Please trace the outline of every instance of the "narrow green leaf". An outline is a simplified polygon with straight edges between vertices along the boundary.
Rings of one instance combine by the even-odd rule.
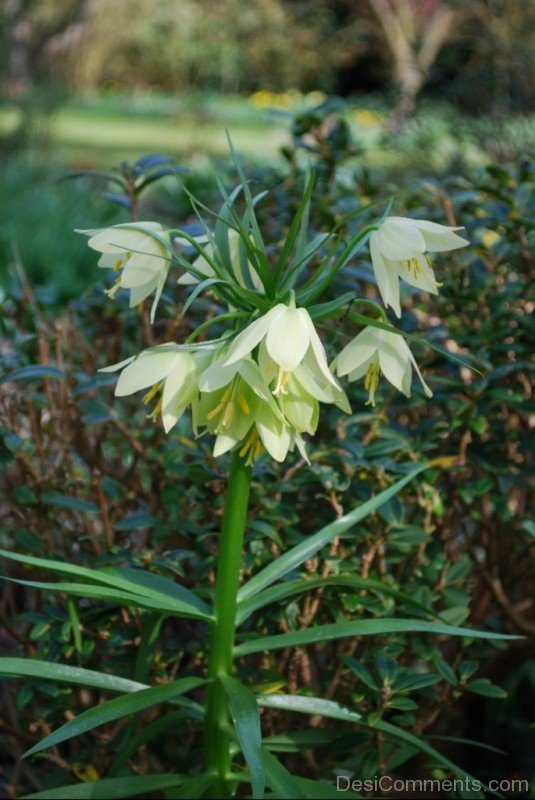
[[[291,253],[301,228],[302,219],[307,220],[310,201],[314,185],[314,175],[312,172],[308,177],[305,187],[304,193],[291,223],[275,269],[276,280],[279,279]]]
[[[177,789],[172,789],[164,794],[168,800],[194,800],[206,796],[206,792],[209,788],[213,780],[213,776],[209,774],[203,774],[190,779]]]
[[[210,607],[192,592],[168,579],[141,570],[129,568],[125,569],[110,568],[105,570],[90,569],[60,561],[50,560],[3,550],[0,550],[0,556],[15,561],[49,570],[56,574],[72,576],[117,589],[125,590],[135,596],[139,596],[156,601],[167,608],[172,605],[173,612],[178,614],[187,612],[191,616],[208,619],[212,619]]]
[[[124,678],[99,672],[62,664],[34,659],[18,658],[0,658],[0,675],[20,678],[25,677],[33,677],[61,682],[117,692],[137,692],[148,687],[146,685]]]
[[[219,278],[207,278],[199,283],[192,291],[184,305],[182,313],[185,314],[189,309],[199,294],[209,287],[218,283],[225,283]]]
[[[184,678],[168,684],[141,689],[132,694],[128,694],[112,699],[81,713],[78,717],[68,722],[42,740],[27,751],[23,757],[27,757],[102,725],[144,710],[158,704],[165,703],[184,693],[205,684],[205,680],[194,678]]]
[[[137,752],[137,750],[149,741],[157,737],[161,737],[168,728],[182,724],[184,719],[193,719],[202,720],[202,716],[197,713],[195,709],[188,708],[183,710],[164,714],[145,726],[136,734],[129,737],[124,746],[116,756],[108,770],[108,774],[111,776],[115,775],[127,762],[130,757]]]
[[[13,381],[20,381],[39,380],[46,378],[65,379],[65,372],[57,367],[50,365],[29,365],[0,376],[0,384]]]
[[[262,748],[262,754],[266,777],[267,784],[275,794],[275,796],[287,800],[300,800],[307,797],[303,792],[296,782],[293,777],[273,754],[264,748]]]
[[[317,730],[308,730],[288,731],[282,734],[271,736],[263,739],[263,746],[270,751],[275,752],[288,752],[293,753],[311,750],[317,747],[327,747],[343,735],[340,731],[316,729]]]
[[[352,511],[329,524],[300,544],[285,553],[242,586],[238,594],[238,602],[243,602],[278,580],[314,555],[327,544],[350,529],[368,515],[380,507],[393,497],[420,473],[426,468],[426,464],[421,464],[390,487]]]
[[[424,605],[407,594],[395,589],[389,585],[375,579],[341,575],[328,578],[319,578],[303,579],[296,581],[288,581],[272,586],[240,604],[238,608],[237,619],[237,625],[243,624],[253,612],[265,606],[304,592],[327,586],[347,587],[354,590],[363,589],[392,597],[419,610],[423,614],[441,620],[441,616],[432,609]]]
[[[186,781],[186,777],[178,774],[173,775],[132,776],[79,783],[38,792],[30,795],[26,795],[20,800],[72,800],[110,800],[131,797],[172,787],[182,784]]]
[[[260,706],[313,715],[318,715],[346,722],[351,722],[368,727],[366,720],[361,714],[332,701],[321,698],[292,695],[259,695],[256,700]],[[430,756],[447,769],[461,776],[475,780],[471,775],[455,764],[436,750],[423,739],[391,724],[379,720],[373,728],[391,736],[396,740],[400,740],[413,746]]]
[[[340,638],[402,633],[428,633],[436,635],[461,636],[468,638],[474,638],[494,640],[509,640],[522,638],[518,636],[501,634],[451,626],[445,624],[420,620],[400,618],[396,619],[367,619],[322,625],[288,633],[251,639],[237,646],[234,651],[237,658],[251,653],[309,644],[318,644]]]
[[[149,593],[156,597],[167,597],[170,601],[188,605],[193,607],[203,616],[211,616],[211,608],[193,592],[179,584],[160,575],[140,569],[127,567],[129,568],[111,568],[106,571],[106,575],[117,576],[121,581],[125,581],[131,586],[131,590],[135,593],[142,594]]]
[[[111,602],[118,605],[156,610],[170,614],[179,614],[176,604],[144,597],[139,594],[117,590],[104,586],[96,586],[92,584],[80,584],[76,583],[28,581],[10,578],[10,582],[31,587],[50,592],[60,592],[69,595],[89,598]]]
[[[273,694],[271,695],[257,695],[257,702],[259,706],[278,709],[293,712],[309,714],[315,716],[322,716],[338,720],[363,724],[365,717],[358,712],[350,709],[334,701],[316,697],[296,695]]]
[[[356,292],[349,292],[333,300],[312,306],[308,310],[310,315],[313,320],[317,322],[335,315],[346,305],[356,298]]]
[[[251,691],[238,680],[227,675],[221,675],[220,679],[228,698],[229,707],[241,748],[251,776],[252,793],[254,800],[260,800],[264,797],[265,777],[261,751],[262,741],[259,709],[255,697]]]

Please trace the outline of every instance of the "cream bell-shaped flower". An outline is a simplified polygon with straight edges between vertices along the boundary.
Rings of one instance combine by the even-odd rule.
[[[240,248],[241,237],[235,229],[228,228],[228,242],[231,265],[239,285],[245,288],[249,288],[244,272]],[[211,278],[215,277],[214,269],[203,255],[199,255],[192,263],[192,267],[200,273],[205,278]],[[247,265],[251,281],[255,289],[260,293],[264,293],[264,288],[261,279],[252,264],[247,259]],[[178,280],[179,285],[194,285],[199,283],[200,281],[196,276],[190,273],[184,273]],[[203,246],[209,257],[214,257],[214,249],[211,242]]]
[[[392,308],[399,318],[401,314],[399,282],[400,278],[415,287],[435,295],[439,289],[431,264],[426,252],[442,252],[456,249],[469,245],[468,241],[454,232],[461,228],[445,226],[429,221],[392,216],[385,219],[378,229],[370,234],[370,250],[373,268],[380,293],[386,306]]]
[[[365,376],[365,388],[370,393],[367,404],[375,405],[375,395],[381,374],[396,388],[404,394],[410,396],[413,366],[420,380],[426,396],[431,397],[432,393],[424,380],[416,362],[405,340],[402,335],[382,330],[369,325],[351,341],[340,353],[335,360],[336,373],[340,376],[347,375],[350,382]]]
[[[244,358],[229,367],[222,366],[222,359],[212,363],[199,378],[200,400],[194,411],[194,427],[206,426],[210,432],[216,435],[214,453],[216,457],[239,446],[241,454],[250,464],[265,448],[276,461],[284,460],[293,441],[289,426],[274,398],[256,362],[248,358]]]
[[[108,268],[121,273],[107,294],[113,298],[120,288],[130,289],[130,307],[135,306],[155,291],[155,295],[151,310],[151,322],[153,322],[158,302],[169,271],[171,246],[169,235],[158,222],[138,222],[121,224],[102,229],[76,231],[89,236],[88,246],[102,254],[98,263],[99,267]]]
[[[280,303],[251,324],[234,339],[222,364],[223,367],[231,367],[250,355],[261,342],[265,343],[267,353],[277,367],[277,378],[273,394],[279,395],[285,392],[285,385],[296,370],[306,359],[316,372],[320,374],[325,382],[337,389],[341,388],[329,369],[323,345],[315,329],[309,314],[305,308],[296,308],[295,304],[287,305]]]
[[[188,406],[198,398],[198,379],[199,373],[207,363],[207,353],[181,351],[176,345],[164,344],[149,350],[142,351],[140,355],[99,370],[103,372],[112,372],[122,369],[115,390],[115,396],[126,396],[150,387],[143,399],[145,406],[156,400],[153,410],[148,416],[155,421],[160,415],[166,434],[174,427]]]

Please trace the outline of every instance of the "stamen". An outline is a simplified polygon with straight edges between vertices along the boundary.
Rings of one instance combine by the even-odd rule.
[[[381,370],[378,361],[374,361],[368,366],[365,377],[364,388],[369,391],[369,398],[366,405],[371,404],[373,407],[375,404],[375,393],[378,387]]]
[[[231,424],[234,416],[234,412],[235,406],[234,402],[230,401],[227,405],[225,410],[221,424],[223,428],[228,428]]]
[[[115,297],[120,288],[120,277],[115,280],[115,281],[113,285],[110,289],[104,290],[104,292],[109,298],[113,300]]]
[[[414,257],[406,261],[406,266],[408,271],[413,273],[415,278],[421,271],[421,266],[418,259]]]
[[[207,420],[211,420],[218,415],[220,411],[224,408],[225,403],[221,401],[218,405],[207,414]]]
[[[244,458],[247,454],[246,465],[251,466],[253,465],[254,461],[263,450],[264,446],[259,437],[258,430],[255,425],[252,429],[250,434],[246,440],[244,445],[239,452],[240,457]]]
[[[160,398],[157,403],[155,407],[151,413],[147,415],[147,418],[152,420],[152,421],[156,422],[157,418],[161,413],[163,402],[163,398]]]
[[[280,367],[279,368],[277,383],[275,388],[272,393],[275,395],[288,394],[284,388],[286,384],[290,378],[292,373],[285,371]]]
[[[149,391],[147,392],[143,398],[143,403],[146,405],[150,403],[154,398],[163,385],[163,381],[159,381],[153,385]]]
[[[119,258],[116,262],[113,267],[113,271],[119,271],[121,268],[125,259],[123,258]]]
[[[246,415],[250,414],[250,409],[245,398],[243,394],[239,394],[237,399],[239,404],[241,408],[244,412]]]

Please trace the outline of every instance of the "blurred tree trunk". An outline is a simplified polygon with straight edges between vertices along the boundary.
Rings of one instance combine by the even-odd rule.
[[[4,0],[4,45],[6,53],[6,69],[4,81],[4,89],[9,96],[20,97],[26,94],[32,85],[31,68],[30,63],[31,25],[25,14],[24,0]]]
[[[367,0],[379,23],[393,63],[393,75],[398,91],[398,99],[388,127],[394,130],[400,129],[413,112],[416,104],[416,97],[427,81],[431,69],[442,47],[450,37],[460,18],[459,12],[439,0]]]

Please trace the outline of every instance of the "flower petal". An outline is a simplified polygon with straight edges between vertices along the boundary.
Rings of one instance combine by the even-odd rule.
[[[381,297],[387,307],[392,307],[399,318],[401,315],[400,300],[399,296],[398,263],[384,258],[380,250],[379,243],[376,232],[372,232],[370,239],[370,252],[375,276]]]
[[[156,277],[151,279],[151,280],[144,284],[134,287],[130,291],[130,297],[129,304],[131,308],[136,306],[149,296],[156,287],[158,282]]]
[[[130,364],[135,360],[136,356],[132,356],[122,361],[104,368],[100,368],[97,372],[102,372],[109,373],[117,371],[125,367]]]
[[[412,224],[422,232],[427,250],[431,252],[442,252],[457,249],[468,245],[470,242],[454,232],[463,228],[444,226],[430,221],[422,220],[414,220]]]
[[[268,354],[279,367],[286,372],[292,372],[302,361],[309,347],[309,333],[306,321],[301,313],[302,309],[294,309],[287,307],[283,313],[270,325],[266,338],[266,346]]]
[[[338,389],[339,385],[329,368],[323,344],[320,339],[308,312],[306,309],[298,309],[303,313],[303,317],[307,326],[311,348],[314,356],[316,364],[322,376],[331,384]]]
[[[418,264],[418,270],[411,269],[411,264],[407,261],[398,263],[399,276],[407,283],[415,287],[433,294],[438,294],[438,285],[432,268],[429,264],[426,257],[422,255],[414,256]]]
[[[267,333],[272,323],[278,319],[288,307],[282,304],[277,304],[267,313],[251,324],[240,333],[232,343],[229,349],[227,356],[224,361],[224,365],[229,365],[247,356],[259,343]]]
[[[115,396],[125,396],[136,392],[141,389],[149,387],[163,379],[168,375],[176,355],[176,351],[168,350],[169,351],[159,353],[156,351],[143,351],[137,359],[124,369],[119,378],[115,391]]]
[[[391,384],[400,391],[404,392],[404,382],[403,380],[409,356],[409,349],[405,341],[401,335],[380,331],[380,345],[378,350],[378,354],[380,367],[384,375]]]
[[[223,365],[224,359],[219,359],[211,364],[202,374],[199,379],[199,388],[201,392],[213,392],[218,390],[229,384],[241,367],[241,362],[238,361],[228,366]]]
[[[336,371],[339,376],[344,376],[364,365],[366,366],[375,353],[379,346],[379,330],[372,327],[367,327],[348,343],[335,359],[336,363]]]
[[[400,217],[388,217],[381,225],[376,233],[376,238],[382,255],[393,260],[400,260],[410,258],[416,254],[425,252],[425,241],[421,231],[413,225],[413,220]]]
[[[256,418],[256,424],[261,440],[269,454],[278,462],[282,462],[286,457],[291,441],[290,434],[287,427],[280,422],[271,411],[267,404],[262,404],[258,410]]]
[[[216,436],[213,452],[214,457],[218,457],[222,455],[230,450],[237,445],[239,440],[235,437],[227,434],[220,434]]]
[[[134,254],[125,264],[121,276],[121,286],[124,288],[131,288],[145,283],[152,278],[157,277],[162,274],[167,275],[170,266],[170,262],[159,254],[143,255],[145,254]]]
[[[424,379],[416,361],[412,353],[409,348],[409,355],[410,361],[414,367],[422,385],[424,392],[427,397],[432,397],[433,395],[432,391],[426,383]]]
[[[164,230],[159,223],[147,222],[126,223],[98,230],[88,241],[88,245],[93,249],[105,253],[114,253],[118,251],[132,251],[158,252],[161,248],[159,241],[150,235],[151,231],[155,233]],[[144,228],[147,232],[140,229]]]

